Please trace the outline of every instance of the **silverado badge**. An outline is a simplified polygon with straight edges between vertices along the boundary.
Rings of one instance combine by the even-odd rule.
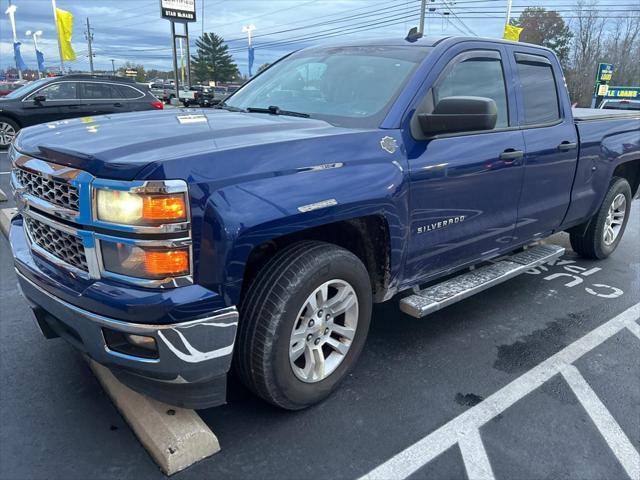
[[[380,144],[382,149],[391,154],[395,153],[397,149],[397,144],[396,140],[392,137],[388,136],[386,136],[381,139]]]

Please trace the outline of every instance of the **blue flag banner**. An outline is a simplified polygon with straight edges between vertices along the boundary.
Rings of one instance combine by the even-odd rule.
[[[38,66],[38,70],[41,72],[45,72],[44,56],[42,52],[40,50],[36,50],[36,54]]]
[[[17,70],[26,70],[27,66],[24,62],[21,55],[20,49],[21,43],[19,42],[14,42],[13,46],[14,48],[14,56]]]
[[[250,78],[252,75],[252,69],[254,61],[254,48],[249,46],[248,51],[248,71]]]

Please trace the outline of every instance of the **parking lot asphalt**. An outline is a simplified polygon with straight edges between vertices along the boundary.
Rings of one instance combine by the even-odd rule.
[[[640,302],[640,202],[634,202],[625,237],[612,258],[598,262],[581,259],[571,251],[566,233],[548,239],[567,248],[567,253],[553,265],[544,266],[418,321],[399,312],[397,299],[375,307],[369,339],[357,367],[333,396],[315,407],[297,413],[284,412],[259,401],[232,379],[228,405],[198,412],[220,440],[223,451],[172,477],[178,480],[196,478],[355,478],[367,475],[384,478],[465,478],[468,474],[507,479],[565,478],[570,479],[616,479],[632,477],[640,468],[640,319],[633,307]],[[79,354],[61,340],[44,340],[37,331],[26,303],[18,294],[8,242],[0,237],[0,479],[163,478],[161,474],[109,400]],[[0,172],[8,170],[4,153],[0,155]],[[6,175],[0,175],[0,188],[6,189]]]

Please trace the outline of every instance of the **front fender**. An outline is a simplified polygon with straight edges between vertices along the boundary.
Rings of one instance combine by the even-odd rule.
[[[391,239],[391,279],[398,277],[403,262],[408,208],[405,169],[399,161],[378,154],[374,159],[327,163],[313,168],[302,168],[292,172],[260,178],[224,187],[212,193],[206,203],[197,271],[198,281],[204,285],[216,285],[230,305],[239,302],[247,260],[254,248],[282,236],[335,222],[373,215],[383,216],[387,222]]]

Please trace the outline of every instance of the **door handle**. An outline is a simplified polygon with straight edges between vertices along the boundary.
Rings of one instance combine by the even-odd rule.
[[[573,143],[568,141],[563,141],[557,146],[558,150],[563,151],[568,151],[577,148],[577,143]]]
[[[521,158],[524,156],[524,152],[521,150],[516,150],[512,148],[509,148],[502,152],[499,156],[499,158],[507,163],[512,163],[516,160]]]
[[[121,107],[123,106],[122,103],[117,102],[113,104],[115,105],[113,106],[117,107]]]
[[[68,108],[71,109],[77,109],[80,107],[77,105],[68,105]]]

